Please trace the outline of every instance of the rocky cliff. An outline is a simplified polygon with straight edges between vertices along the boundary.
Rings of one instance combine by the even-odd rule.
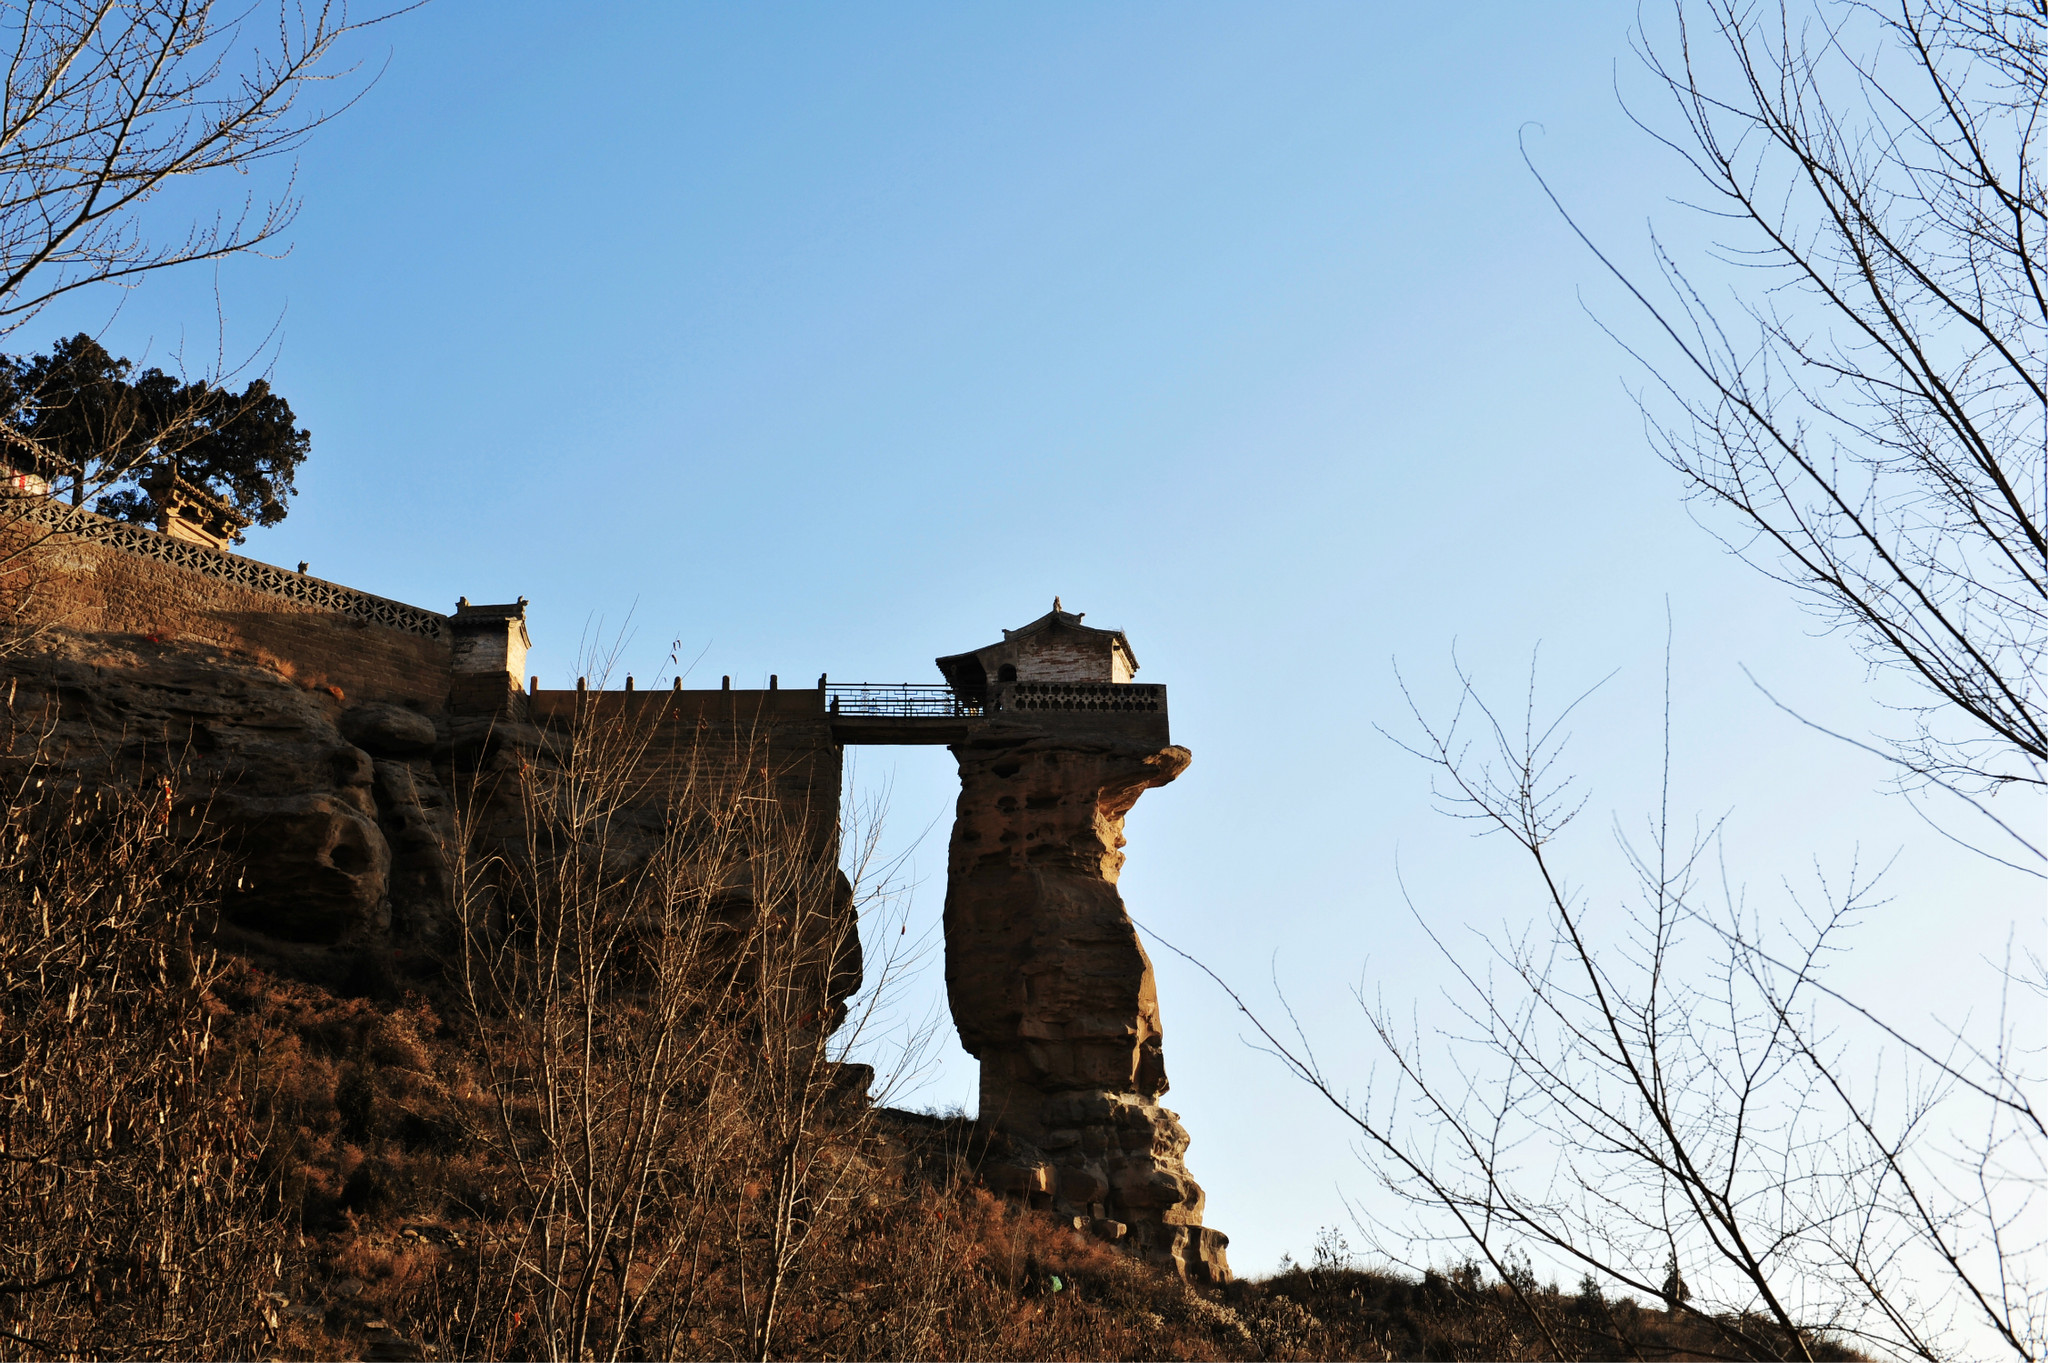
[[[59,778],[82,785],[173,779],[181,818],[201,810],[245,867],[226,910],[233,923],[278,942],[317,949],[358,945],[393,934],[412,936],[446,910],[453,829],[448,788],[455,736],[447,719],[384,703],[352,704],[335,688],[304,686],[237,654],[205,645],[50,629],[0,662],[9,678],[10,757],[42,760]]]

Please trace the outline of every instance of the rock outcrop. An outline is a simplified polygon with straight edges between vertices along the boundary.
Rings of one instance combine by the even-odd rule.
[[[1113,736],[1006,736],[995,730],[953,748],[963,782],[950,850],[945,922],[948,996],[963,1047],[981,1061],[981,1119],[1008,1138],[1008,1157],[985,1172],[991,1183],[1109,1238],[1128,1237],[1139,1253],[1199,1281],[1227,1280],[1226,1237],[1201,1225],[1204,1196],[1182,1162],[1189,1138],[1174,1114],[1157,1103],[1168,1087],[1153,971],[1118,891],[1125,817],[1143,791],[1177,778],[1191,759],[1186,748],[1117,741]]]
[[[380,798],[377,760],[343,733],[349,706],[331,691],[300,686],[265,668],[211,647],[51,630],[5,659],[10,759],[37,759],[83,789],[162,775],[175,777],[180,809],[201,807],[239,869],[225,908],[231,923],[281,943],[321,946],[354,944],[389,932],[395,861],[381,823],[399,814]],[[397,864],[407,876],[418,874],[410,859]],[[413,714],[414,732],[432,722]],[[428,853],[440,860],[441,836]]]

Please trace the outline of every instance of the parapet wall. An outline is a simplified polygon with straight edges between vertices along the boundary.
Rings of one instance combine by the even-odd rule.
[[[20,629],[53,626],[85,632],[203,643],[236,653],[307,687],[338,689],[347,699],[398,702],[437,710],[447,702],[452,669],[445,616],[41,499],[16,498],[0,509],[0,609]]]

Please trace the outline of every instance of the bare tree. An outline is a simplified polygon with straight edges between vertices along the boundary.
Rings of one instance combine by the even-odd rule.
[[[290,185],[266,200],[246,193],[239,208],[164,234],[147,225],[142,211],[161,193],[180,181],[241,172],[296,151],[310,133],[339,111],[304,107],[307,86],[333,77],[322,69],[343,37],[360,27],[335,0],[231,6],[200,0],[15,0],[4,22],[6,69],[0,96],[0,335],[17,328],[58,297],[99,284],[128,284],[153,271],[260,249],[278,239],[298,210]]]
[[[1911,730],[1890,740],[1907,782],[1934,782],[1967,794],[2048,776],[2048,265],[2041,153],[2048,102],[2048,11],[2035,0],[1888,0],[1773,4],[1765,0],[1679,0],[1669,39],[1640,38],[1637,50],[1673,115],[1631,114],[1696,176],[1718,244],[1687,264],[1653,235],[1661,289],[1600,258],[1649,314],[1653,335],[1632,348],[1654,377],[1643,405],[1653,443],[1710,513],[1704,519],[1737,553],[1794,590],[1830,625],[1850,631],[1872,666],[1909,675],[1921,690]]]
[[[342,0],[224,5],[211,0],[15,0],[0,12],[5,71],[0,83],[0,338],[14,333],[58,299],[97,286],[132,287],[152,272],[274,248],[300,206],[290,173],[269,195],[243,190],[228,211],[157,218],[161,197],[175,187],[243,175],[296,152],[311,133],[347,106],[352,94],[325,108],[309,104],[310,87],[344,78],[332,61],[345,38],[391,14],[353,21]],[[105,443],[88,454],[51,448],[26,428],[19,414],[82,401],[77,393],[18,392],[0,420],[0,494],[16,493],[0,511],[0,567],[17,577],[25,554],[57,533],[42,497],[53,485],[68,484],[74,506],[135,475],[135,452],[171,459],[223,412],[217,391],[251,362],[232,363],[224,352],[182,401],[148,411],[135,406],[90,414]]]
[[[1774,922],[1714,873],[1722,860],[1718,825],[1680,836],[1670,820],[1668,734],[1666,796],[1641,841],[1614,830],[1635,894],[1617,916],[1579,888],[1590,872],[1558,843],[1584,805],[1560,764],[1566,716],[1538,720],[1532,696],[1518,723],[1489,708],[1461,670],[1461,701],[1446,723],[1417,719],[1421,738],[1402,745],[1433,767],[1446,810],[1519,849],[1538,908],[1534,923],[1480,934],[1475,950],[1455,946],[1416,914],[1452,970],[1451,1025],[1421,1030],[1382,999],[1359,997],[1388,1070],[1359,1098],[1325,1071],[1299,1027],[1290,1038],[1253,1019],[1267,1047],[1363,1133],[1385,1186],[1422,1215],[1410,1225],[1383,1224],[1396,1259],[1477,1253],[1492,1267],[1557,1358],[1578,1352],[1586,1325],[1540,1309],[1515,1256],[1523,1251],[1652,1301],[1693,1322],[1714,1353],[1741,1358],[1826,1358],[1834,1340],[1893,1356],[1935,1359],[1978,1353],[1988,1340],[2029,1361],[2048,1352],[2048,1296],[2039,1200],[2048,1185],[2037,1019],[2043,981],[2019,977],[2030,998],[2002,1012],[1986,1045],[1954,1033],[1920,1043],[1830,984],[1828,964],[1877,898],[1879,875],[1862,869],[1789,896]],[[1604,1348],[1639,1344],[1617,1320],[1609,1322]]]

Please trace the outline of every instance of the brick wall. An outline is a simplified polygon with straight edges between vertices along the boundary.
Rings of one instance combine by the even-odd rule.
[[[80,631],[198,641],[235,652],[306,686],[339,688],[347,699],[407,702],[438,710],[446,701],[450,684],[449,644],[443,639],[374,622],[135,552],[116,543],[52,530],[42,522],[18,511],[0,516],[0,608],[20,627],[56,626]],[[249,562],[223,553],[224,568]],[[155,533],[123,526],[124,537]],[[321,583],[332,595],[357,595]],[[191,554],[211,553],[186,546]]]

